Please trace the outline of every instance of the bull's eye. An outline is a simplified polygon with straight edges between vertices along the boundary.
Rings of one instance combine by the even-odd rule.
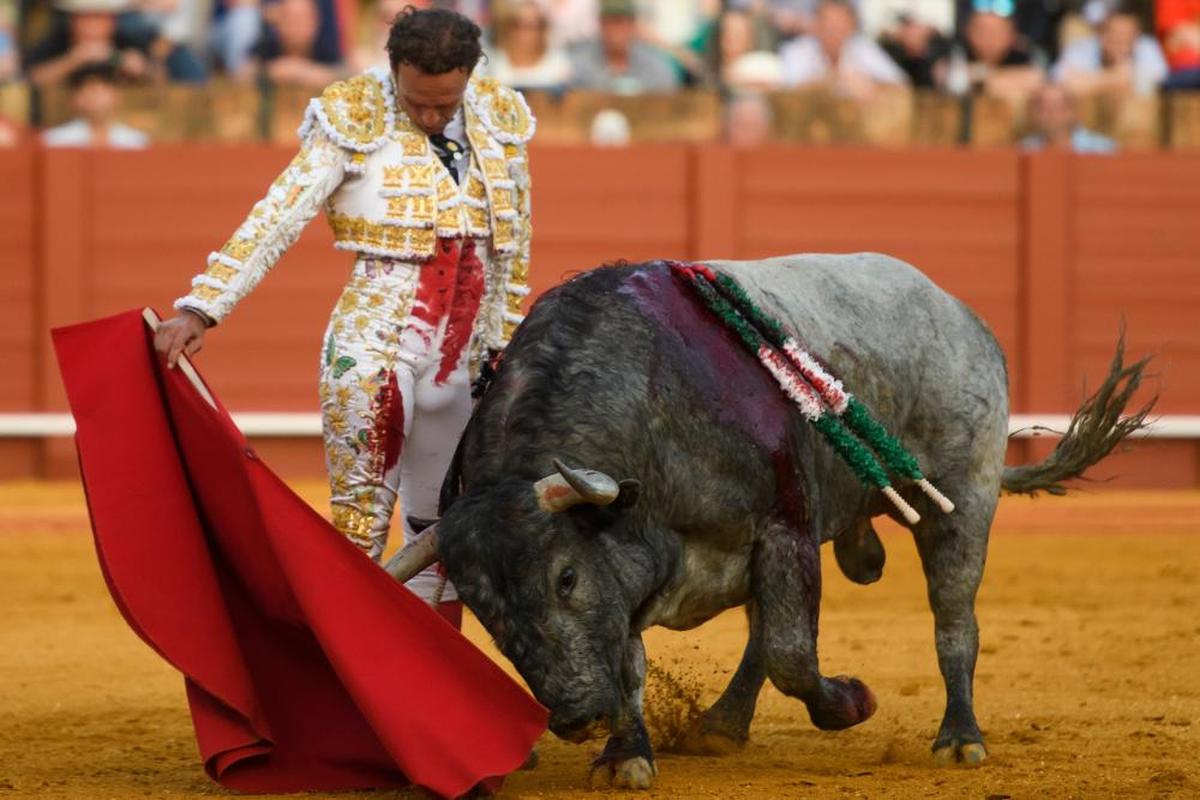
[[[570,567],[566,567],[559,576],[557,589],[559,596],[564,598],[570,595],[575,585],[576,577],[574,570]]]

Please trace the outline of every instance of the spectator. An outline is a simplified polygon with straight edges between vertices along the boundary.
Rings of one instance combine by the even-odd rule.
[[[984,13],[992,13],[1011,20],[1016,35],[1026,51],[1041,65],[1056,54],[1063,19],[1069,9],[1078,10],[1097,0],[955,0],[957,18],[961,26],[965,26],[973,15]]]
[[[372,67],[378,67],[391,71],[386,46],[391,26],[397,15],[406,7],[410,5],[419,10],[430,8],[433,4],[431,0],[378,0],[374,7],[373,27],[369,35],[367,46],[357,49],[353,57],[354,71],[359,72]]]
[[[57,0],[55,5],[58,12],[46,37],[32,47],[25,57],[24,68],[30,82],[38,86],[48,86],[60,83],[78,67],[100,61],[110,62],[119,77],[129,80],[149,79],[152,70],[147,51],[149,42],[134,35],[145,30],[140,24],[118,26],[119,17],[132,13],[130,0]]]
[[[133,6],[137,12],[120,15],[117,30],[126,32],[133,40],[146,43],[151,59],[156,63],[161,63],[172,80],[182,82],[201,82],[207,77],[206,70],[188,44],[200,38],[197,31],[200,20],[199,10],[202,0],[135,0]]]
[[[1200,0],[1157,0],[1155,25],[1161,39],[1170,70],[1167,89],[1200,89]]]
[[[263,12],[265,25],[262,38],[254,51],[262,66],[262,74],[274,84],[318,90],[339,79],[345,73],[332,0],[278,0],[265,5]]]
[[[500,4],[491,0],[439,0],[436,5],[456,12],[465,16],[475,23],[482,29],[488,29],[491,25],[492,6]],[[423,3],[409,3],[417,7],[427,8],[436,4],[430,0]]]
[[[1020,147],[1028,151],[1036,151],[1048,148],[1068,149],[1076,153],[1111,153],[1117,149],[1116,143],[1109,138],[1085,128],[1079,123],[1075,99],[1066,88],[1054,85],[1045,85],[1036,90],[1030,97],[1027,116],[1032,133],[1021,140]]]
[[[973,13],[966,25],[966,55],[968,63],[970,86],[972,90],[1005,99],[1017,107],[1025,103],[1032,92],[1044,82],[1042,71],[1035,65],[1031,52],[1019,40],[1012,18],[990,11]]]
[[[710,63],[706,63],[704,56],[713,43],[715,26],[721,13],[721,0],[637,0],[639,31],[644,42],[658,48],[672,60],[679,80],[687,86],[700,84],[713,75]]]
[[[713,51],[718,57],[720,69],[720,83],[725,87],[753,90],[770,90],[782,85],[782,61],[776,53],[758,47],[756,31],[756,20],[746,11],[733,10],[724,12],[719,18],[716,46]]]
[[[637,14],[644,40],[667,51],[673,51],[683,47],[694,38],[705,21],[715,16],[719,10],[719,3],[714,3],[710,0],[637,0]]]
[[[58,83],[77,66],[97,60],[112,60],[120,79],[136,81],[164,78],[187,82],[201,81],[206,77],[204,67],[183,40],[188,30],[173,21],[169,36],[164,33],[160,25],[169,19],[175,20],[176,0],[56,0],[55,7],[57,11],[48,34],[29,51],[24,65],[31,81],[40,87]],[[193,0],[185,0],[187,7],[194,11]],[[181,36],[180,41],[172,40],[173,35]]]
[[[502,83],[515,88],[552,90],[565,88],[571,81],[571,64],[564,50],[550,46],[550,21],[541,5],[533,0],[524,0],[508,7],[498,15],[495,27],[496,48],[487,55],[486,71]]]
[[[0,9],[0,85],[14,79],[19,73],[19,61],[14,27],[13,8]]]
[[[229,75],[235,77],[246,77],[252,73],[252,60],[254,49],[262,35],[262,14],[259,0],[214,0],[212,25],[210,30],[209,47],[218,65]]]
[[[954,0],[856,0],[855,6],[859,14],[860,26],[863,33],[869,37],[877,39],[881,38],[898,27],[903,19],[919,21],[943,37],[949,37],[954,33],[955,5]]]
[[[1053,70],[1053,77],[1077,95],[1107,94],[1120,95],[1132,93],[1144,95],[1152,94],[1167,77],[1168,67],[1158,42],[1151,36],[1142,33],[1139,18],[1126,7],[1118,7],[1110,12],[1101,22],[1096,35],[1076,42],[1067,47]]]
[[[633,94],[641,92],[670,91],[678,87],[678,75],[670,59],[657,49],[639,38],[634,0],[601,0],[600,39],[579,45],[571,53],[573,85],[578,88]]]
[[[78,116],[71,121],[42,133],[42,142],[48,147],[106,147],[118,149],[143,149],[149,144],[148,137],[142,132],[116,121],[117,95],[114,83],[117,74],[110,62],[101,61],[82,65],[73,70],[67,80],[71,95],[71,104]]]
[[[858,31],[855,11],[849,4],[840,0],[822,0],[817,8],[812,33],[786,45],[781,52],[784,82],[793,86],[827,85],[836,92],[860,99],[867,99],[879,85],[905,85],[907,77],[879,45]]]
[[[770,106],[765,97],[758,93],[745,93],[733,97],[725,107],[725,136],[727,143],[734,147],[745,148],[759,147],[768,143],[771,138],[772,116]]]
[[[905,73],[914,87],[927,89],[940,88],[944,85],[947,60],[952,50],[952,41],[931,24],[908,14],[901,14],[893,27],[884,32],[880,43],[887,53]]]
[[[790,38],[811,33],[814,17],[819,0],[728,0],[727,8],[752,13],[756,18],[768,22],[781,38]]]
[[[598,0],[546,0],[545,4],[551,23],[550,37],[551,46],[569,48],[596,39],[599,34],[599,7]]]

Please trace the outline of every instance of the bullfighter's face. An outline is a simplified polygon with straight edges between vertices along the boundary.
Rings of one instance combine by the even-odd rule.
[[[625,583],[620,574],[623,510],[586,505],[551,513],[538,506],[528,481],[512,480],[480,492],[469,491],[457,500],[439,524],[439,550],[448,575],[464,601],[492,636],[500,650],[513,662],[538,700],[550,710],[550,729],[557,735],[577,742],[596,734],[618,714],[623,696],[621,669],[632,610]]]
[[[394,76],[397,93],[397,105],[426,135],[441,134],[461,106],[471,73],[464,69],[455,69],[439,74],[426,73],[408,64],[400,63]]]

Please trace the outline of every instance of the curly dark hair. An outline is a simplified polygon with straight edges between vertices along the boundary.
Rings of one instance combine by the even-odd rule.
[[[411,4],[397,15],[390,30],[386,47],[393,72],[402,64],[407,64],[427,74],[438,75],[457,69],[473,70],[483,54],[480,42],[481,29],[467,17],[452,11],[443,9],[416,10]]]

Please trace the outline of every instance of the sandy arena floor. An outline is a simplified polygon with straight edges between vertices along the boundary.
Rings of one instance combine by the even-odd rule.
[[[1060,499],[1006,499],[994,530],[989,563],[979,603],[983,645],[976,680],[977,712],[993,757],[979,770],[933,768],[928,749],[944,706],[922,576],[908,535],[891,527],[881,531],[889,554],[883,581],[871,587],[854,586],[840,576],[828,550],[820,645],[824,672],[855,674],[872,687],[881,705],[875,717],[857,729],[826,734],[813,729],[801,704],[766,688],[749,745],[740,755],[717,759],[662,755],[655,797],[918,797],[1023,798],[1027,797],[1200,797],[1200,494],[1109,493]],[[180,678],[128,630],[108,597],[97,569],[80,491],[74,485],[0,485],[0,800],[19,797],[98,798],[233,796],[205,778],[199,763]],[[745,639],[742,613],[733,611],[690,633],[649,632],[650,656],[704,704],[714,699],[735,667]],[[564,798],[584,793],[588,763],[601,744],[569,745],[547,736],[540,748],[541,767],[509,779],[502,796]],[[684,706],[659,678],[649,712],[667,727]],[[472,620],[467,633],[477,643],[487,638]],[[304,495],[319,503],[320,487],[308,485]],[[386,798],[409,795],[379,792],[360,796]]]

